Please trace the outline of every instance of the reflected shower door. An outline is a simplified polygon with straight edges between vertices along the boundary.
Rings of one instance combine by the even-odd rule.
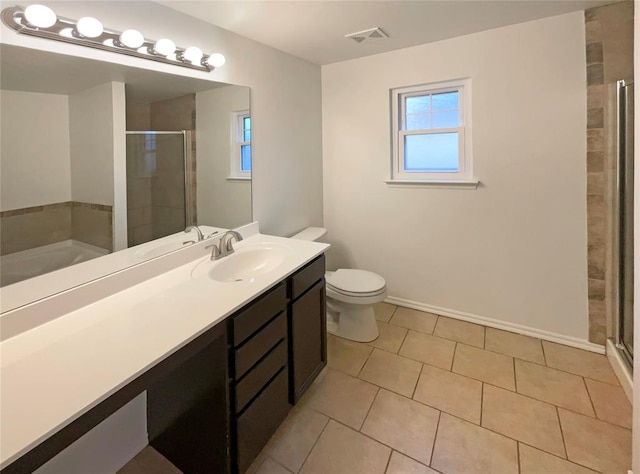
[[[126,142],[127,164],[127,208],[128,242],[129,247],[172,234],[185,229],[187,220],[185,171],[186,149],[186,135],[185,131],[175,132],[162,132],[147,131],[143,132],[127,132]]]
[[[618,346],[629,362],[633,362],[634,329],[633,298],[634,273],[633,264],[634,256],[633,252],[634,226],[634,123],[634,87],[632,81],[618,81],[618,159],[617,174],[618,230],[617,249],[618,257],[617,274],[619,323],[618,334]]]

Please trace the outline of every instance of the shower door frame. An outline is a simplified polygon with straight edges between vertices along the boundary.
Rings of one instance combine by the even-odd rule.
[[[178,131],[126,131],[125,135],[146,135],[150,134],[161,135],[176,135],[181,134],[183,137],[183,158],[184,180],[185,215],[185,221],[184,226],[185,228],[193,223],[192,208],[190,204],[191,188],[191,179],[189,178],[188,159],[188,155],[190,146],[187,142],[187,138],[189,138],[189,131],[185,130],[180,130]]]
[[[625,225],[631,225],[631,232],[633,232],[633,222],[627,224],[625,216],[629,204],[633,207],[633,163],[633,156],[629,154],[627,136],[629,129],[627,121],[627,86],[634,86],[634,80],[619,80],[616,85],[616,186],[614,197],[615,218],[613,254],[614,252],[613,279],[615,292],[614,303],[614,331],[615,345],[622,357],[629,366],[633,368],[633,347],[629,347],[625,342],[624,331],[630,329],[633,333],[634,327],[626,328],[625,321],[625,302],[626,292],[630,291],[633,304],[633,285],[626,289],[625,280],[625,265],[631,265],[631,271],[633,276],[633,261],[630,262],[625,249]],[[629,244],[633,247],[633,241]],[[633,305],[631,309],[633,315]],[[634,346],[636,341],[632,341]]]

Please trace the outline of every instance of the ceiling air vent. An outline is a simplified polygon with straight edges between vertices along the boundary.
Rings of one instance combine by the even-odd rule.
[[[379,27],[374,28],[349,34],[344,36],[353,40],[358,43],[362,43],[366,41],[381,40],[390,37]]]

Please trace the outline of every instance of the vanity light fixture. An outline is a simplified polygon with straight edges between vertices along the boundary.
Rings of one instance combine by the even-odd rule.
[[[52,9],[44,5],[34,4],[24,8],[17,6],[4,9],[1,13],[3,23],[18,33],[75,44],[185,67],[205,71],[211,71],[225,64],[225,57],[219,53],[205,55],[201,49],[193,46],[186,48],[177,47],[174,42],[169,39],[163,38],[156,42],[146,39],[138,30],[130,29],[121,32],[105,29],[98,19],[91,17],[84,17],[77,21],[65,18],[58,17]]]

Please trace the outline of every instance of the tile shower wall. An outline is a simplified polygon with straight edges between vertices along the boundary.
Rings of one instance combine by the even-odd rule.
[[[615,188],[616,121],[615,116],[616,80],[633,78],[633,2],[627,1],[585,10],[585,26],[587,74],[587,185],[588,249],[589,341],[604,345],[606,338],[612,336],[611,323],[614,313],[612,272],[613,258],[613,199]]]
[[[165,141],[164,146],[157,149],[157,168],[151,173],[135,169],[137,165],[128,160],[127,167],[128,246],[135,245],[182,230],[185,226],[185,198],[183,190],[184,181],[182,156],[183,152],[181,143],[168,143],[159,134],[157,142]],[[187,134],[188,145],[187,164],[190,199],[188,203],[191,219],[187,224],[197,223],[196,194],[195,126],[195,94],[147,103],[136,101],[127,101],[127,131],[153,130],[158,131],[171,131],[186,130],[192,132]],[[133,152],[132,145],[128,144],[128,153]]]
[[[112,227],[112,207],[94,204],[70,201],[0,212],[0,225],[2,229],[0,247],[0,255],[5,255],[71,239],[79,241],[112,251],[113,232]]]

